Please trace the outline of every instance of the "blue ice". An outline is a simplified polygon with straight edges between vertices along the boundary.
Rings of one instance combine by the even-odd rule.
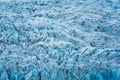
[[[0,80],[120,80],[120,0],[0,0]]]

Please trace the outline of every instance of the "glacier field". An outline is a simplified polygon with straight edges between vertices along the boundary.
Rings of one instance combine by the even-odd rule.
[[[120,80],[120,0],[0,0],[0,80]]]

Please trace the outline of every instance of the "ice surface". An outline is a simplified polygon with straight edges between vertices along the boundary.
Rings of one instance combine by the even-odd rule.
[[[0,0],[0,80],[120,80],[120,0]]]

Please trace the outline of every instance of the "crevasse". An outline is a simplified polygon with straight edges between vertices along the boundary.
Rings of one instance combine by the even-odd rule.
[[[120,0],[0,0],[0,80],[120,80]]]

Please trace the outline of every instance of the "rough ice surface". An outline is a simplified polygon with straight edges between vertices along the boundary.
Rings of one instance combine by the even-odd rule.
[[[0,80],[120,80],[120,0],[0,0]]]

